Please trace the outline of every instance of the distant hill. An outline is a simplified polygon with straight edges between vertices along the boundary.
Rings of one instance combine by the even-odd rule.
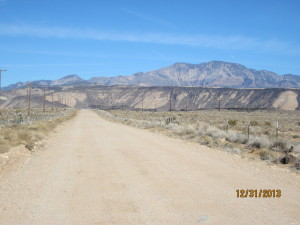
[[[105,85],[119,85],[142,86],[184,86],[207,87],[219,87],[242,88],[300,88],[300,76],[291,74],[281,75],[269,71],[250,69],[240,64],[217,61],[212,61],[210,62],[197,64],[181,63],[176,63],[170,66],[156,70],[151,71],[144,73],[140,72],[129,76],[103,77],[94,77],[88,80],[84,80],[76,75],[70,75],[54,81],[47,80],[33,81],[33,85],[38,86],[74,86],[98,84]],[[26,85],[26,83],[18,82],[3,89],[9,90],[22,87]]]
[[[67,75],[69,76],[64,76],[63,78],[56,80],[45,80],[29,81],[29,83],[31,83],[33,87],[52,86],[71,86],[82,85],[86,85],[91,84],[87,81],[86,81],[78,76],[79,75]],[[27,82],[18,82],[16,83],[3,88],[5,90],[9,90],[14,89],[21,88],[27,85]]]

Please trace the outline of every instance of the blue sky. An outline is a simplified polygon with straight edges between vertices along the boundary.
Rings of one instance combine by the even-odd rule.
[[[57,79],[68,74],[77,74],[86,79],[95,76],[106,76],[129,75],[139,71],[145,72],[167,66],[177,62],[199,63],[216,60],[240,63],[250,68],[261,70],[265,69],[281,74],[291,73],[300,75],[300,0],[262,0],[258,1],[230,0],[172,0],[148,0],[131,1],[125,0],[28,0],[0,0],[0,69],[8,69],[3,74],[3,86],[19,81],[43,79]]]

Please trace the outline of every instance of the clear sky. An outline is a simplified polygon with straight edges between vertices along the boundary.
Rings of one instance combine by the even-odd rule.
[[[167,66],[177,62],[200,63],[215,60],[240,63],[250,68],[261,70],[265,69],[281,74],[291,73],[300,75],[300,0],[164,0],[10,0],[0,0],[0,68],[9,70],[3,73],[3,86],[19,81],[43,79],[57,79],[68,74],[77,74],[86,79],[95,76],[105,76],[130,75],[136,72],[145,72]]]

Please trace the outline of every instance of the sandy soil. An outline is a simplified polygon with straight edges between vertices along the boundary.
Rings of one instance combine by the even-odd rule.
[[[286,170],[269,166],[261,162],[244,160],[237,156],[149,132],[104,120],[91,111],[84,110],[78,113],[77,117],[50,138],[46,147],[36,152],[13,170],[2,171],[0,175],[0,224],[31,224],[73,224],[103,224],[154,225],[202,224],[300,224],[300,176],[293,174]],[[236,189],[282,189],[282,198],[236,198]]]

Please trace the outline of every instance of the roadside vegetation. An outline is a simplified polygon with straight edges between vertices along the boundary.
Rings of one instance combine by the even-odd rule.
[[[33,150],[37,143],[45,137],[59,125],[59,124],[72,118],[76,115],[77,111],[72,109],[65,110],[61,109],[53,111],[43,112],[39,109],[34,109],[30,117],[23,116],[27,114],[19,110],[2,110],[0,117],[0,154],[8,152],[12,148],[19,145],[24,145],[29,151]]]
[[[165,134],[169,136],[178,138],[208,146],[208,147],[215,148],[245,157],[253,160],[258,159],[264,160],[269,163],[278,164],[284,164],[297,170],[300,170],[300,112],[296,111],[265,111],[243,112],[223,110],[207,110],[184,112],[152,112],[130,111],[105,111],[97,110],[98,114],[105,117],[110,120],[121,122],[125,124]]]

